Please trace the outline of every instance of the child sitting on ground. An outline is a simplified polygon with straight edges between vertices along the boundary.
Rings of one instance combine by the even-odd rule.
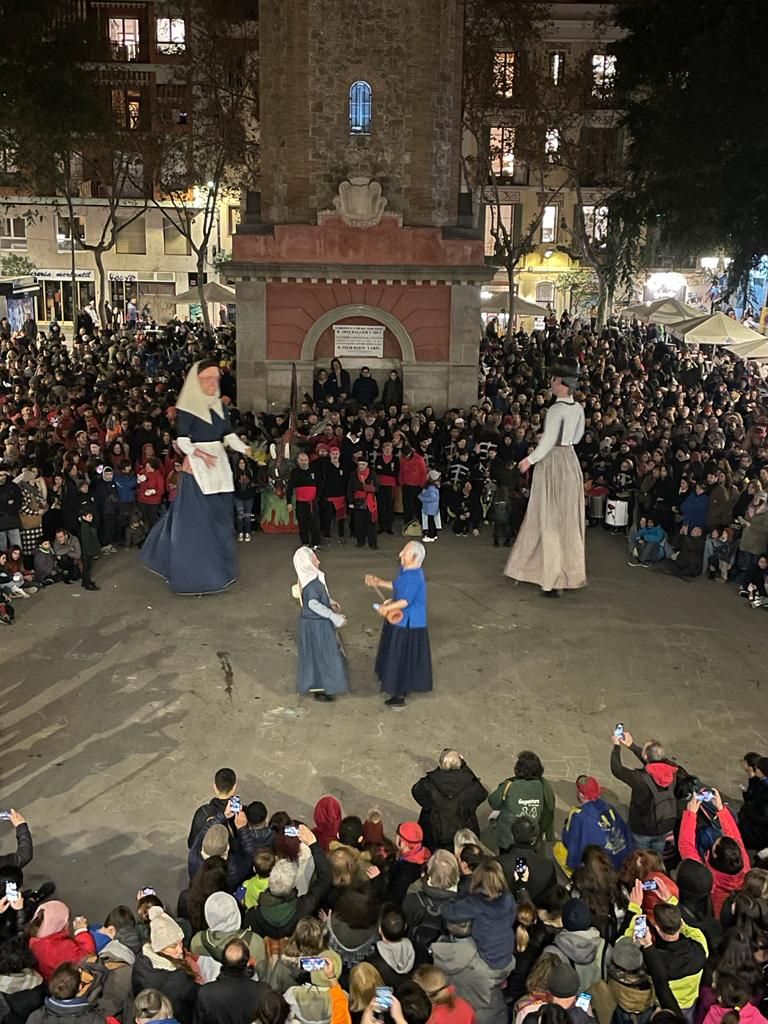
[[[128,522],[127,532],[128,548],[136,547],[140,548],[145,540],[147,533],[141,512],[138,509],[131,512]]]
[[[713,529],[707,539],[705,546],[704,567],[709,580],[716,579],[720,582],[727,582],[730,571],[735,562],[737,547],[734,537],[734,531],[728,528],[722,530]]]

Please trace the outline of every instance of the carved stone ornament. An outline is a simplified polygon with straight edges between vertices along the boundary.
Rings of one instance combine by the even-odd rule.
[[[340,183],[337,196],[332,200],[345,225],[357,227],[373,227],[379,223],[387,204],[387,199],[381,195],[382,190],[379,182],[363,176],[352,176]]]

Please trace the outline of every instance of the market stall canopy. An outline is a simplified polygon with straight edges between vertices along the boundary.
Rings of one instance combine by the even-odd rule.
[[[203,287],[203,292],[206,302],[227,304],[236,302],[236,296],[235,291],[217,282],[208,282]],[[200,303],[200,296],[197,288],[192,288],[184,292],[176,295],[171,300],[177,305]]]
[[[619,312],[625,317],[634,317],[641,320],[646,319],[649,313],[649,303],[639,303],[627,307]]]
[[[729,352],[735,355],[740,359],[768,360],[768,339],[758,334],[757,336],[759,340],[748,342],[728,342],[725,346]]]
[[[754,343],[766,340],[760,333],[719,311],[712,314],[682,321],[678,323],[669,325],[669,332],[689,343],[695,343],[699,345],[723,345],[727,343]]]
[[[701,316],[701,311],[685,304],[674,298],[666,298],[655,301],[649,305],[646,319],[651,323],[667,325],[679,322],[685,319],[697,318]]]
[[[550,313],[547,308],[528,301],[518,296],[514,302],[514,315],[527,316],[546,316]],[[482,307],[484,311],[501,310],[509,311],[509,291],[492,292],[492,297],[482,299]]]

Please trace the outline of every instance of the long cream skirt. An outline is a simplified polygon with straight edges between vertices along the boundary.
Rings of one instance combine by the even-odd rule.
[[[572,446],[555,447],[535,468],[527,512],[505,568],[505,575],[514,579],[539,585],[545,590],[558,589],[576,589],[586,586],[585,547],[585,521],[583,477],[577,456]]]

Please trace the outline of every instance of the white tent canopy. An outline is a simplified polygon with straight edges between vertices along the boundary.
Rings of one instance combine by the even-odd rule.
[[[208,282],[203,287],[203,293],[206,302],[227,304],[236,302],[235,291],[217,282]],[[172,301],[177,305],[200,303],[200,296],[197,288],[193,288],[174,296]]]
[[[516,295],[514,302],[514,315],[525,316],[546,316],[549,312],[545,307],[535,304]],[[500,310],[509,311],[509,291],[492,292],[490,298],[482,298],[482,307],[485,311]]]
[[[751,359],[759,361],[764,361],[768,360],[768,338],[758,335],[759,340],[750,342],[728,343],[724,346],[732,353],[741,359]]]
[[[689,306],[675,298],[666,298],[655,301],[649,305],[646,319],[651,323],[667,325],[675,323],[685,319],[697,318],[701,316],[701,311]]]
[[[740,343],[753,343],[765,340],[760,333],[719,311],[712,314],[682,321],[668,326],[671,333],[687,342],[702,345],[723,345],[729,342]]]

